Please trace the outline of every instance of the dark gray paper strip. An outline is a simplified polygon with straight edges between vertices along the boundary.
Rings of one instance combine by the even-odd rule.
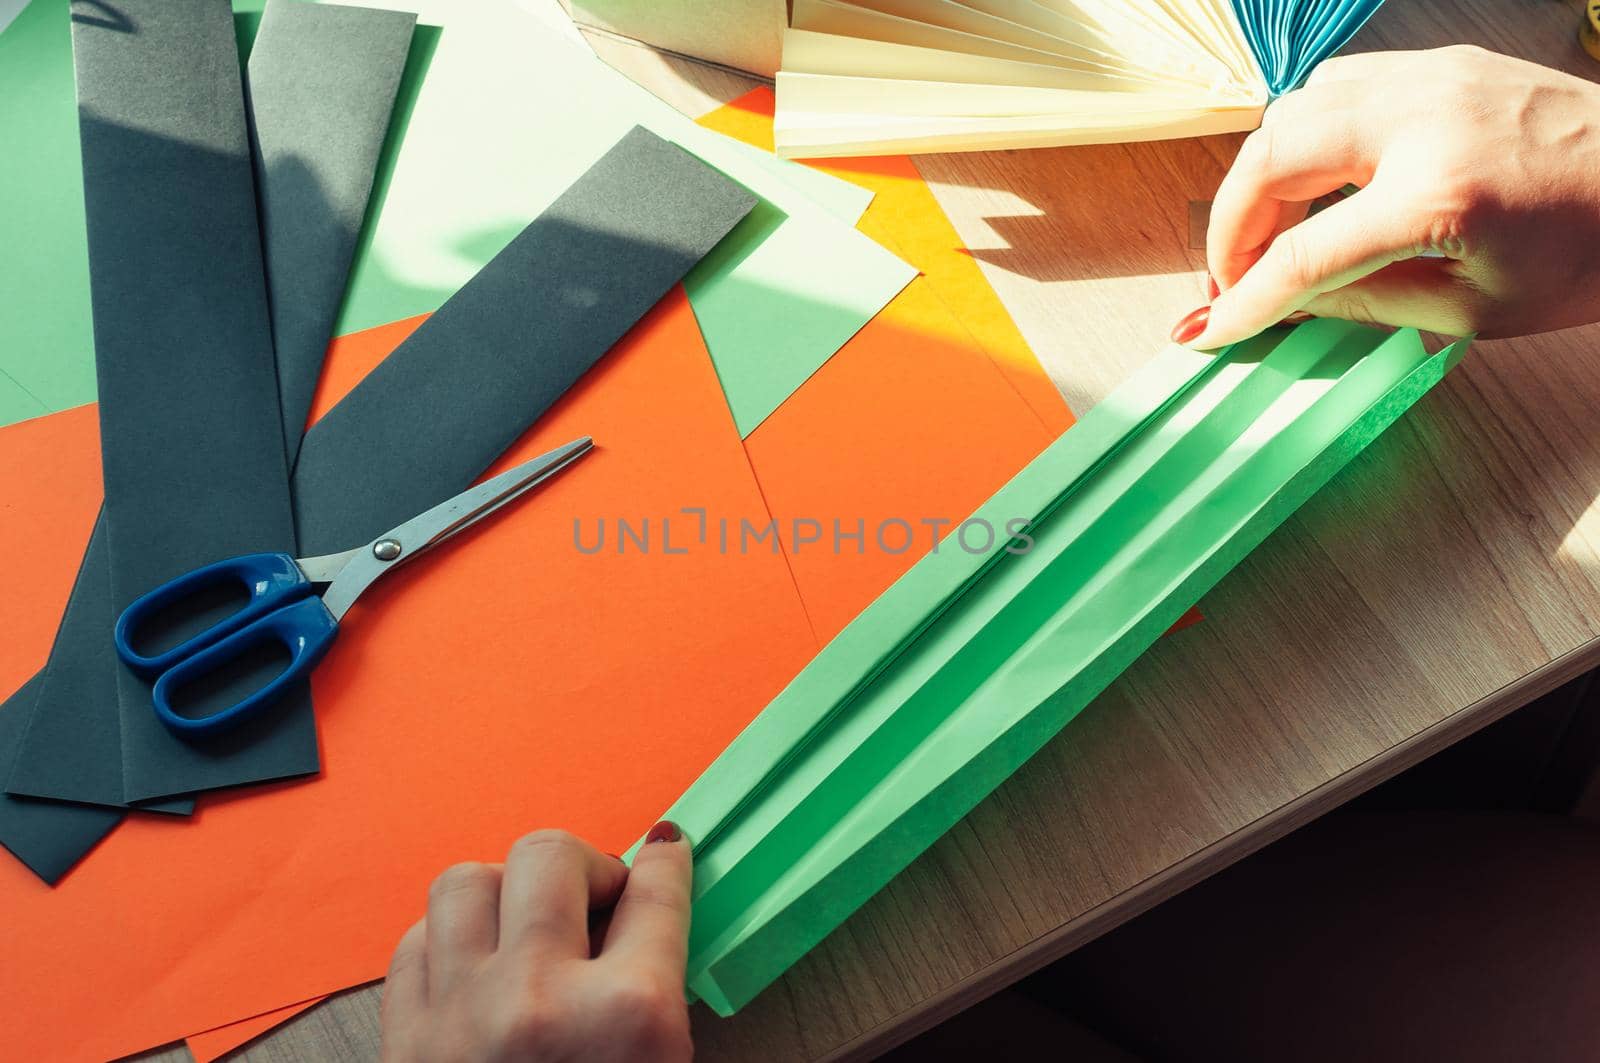
[[[8,792],[73,801],[117,803],[127,799],[121,739],[124,698],[149,716],[148,687],[118,663],[106,634],[122,602],[186,567],[249,547],[293,547],[287,482],[232,14],[226,0],[74,0],[72,26],[84,176],[106,501],[45,671],[33,717],[7,784]],[[154,797],[197,789],[186,784]]]
[[[416,21],[410,12],[269,0],[249,58],[246,77],[267,284],[287,456],[294,463],[345,287]]]
[[[8,796],[0,797],[0,843],[46,883],[53,885],[119,823],[124,813],[117,809]],[[0,757],[18,748],[26,729],[42,682],[42,673],[32,678],[0,707]]]
[[[627,134],[308,432],[292,479],[296,520],[303,551],[314,555],[359,545],[469,485],[755,206],[755,196],[675,145],[639,127]]]
[[[76,784],[75,802],[113,806],[121,805],[121,733],[115,710],[117,696],[115,670],[107,666],[103,632],[116,620],[110,594],[109,561],[102,513],[95,523],[65,609],[74,621],[60,625],[45,668],[12,697],[28,702],[16,718],[27,717],[10,746],[0,746],[11,759],[5,762],[18,794],[36,794]],[[82,713],[39,711],[40,695],[47,685],[53,694],[52,706],[110,706],[108,726],[93,726]],[[193,799],[177,799],[146,807],[152,811],[187,814],[193,811]],[[76,775],[90,765],[112,765],[112,771]],[[68,850],[78,843],[66,835],[59,842]],[[25,735],[30,756],[20,756]],[[0,828],[0,846],[9,842]],[[10,822],[17,823],[25,813],[18,812]]]
[[[198,565],[239,553],[295,548],[246,116],[231,7],[225,0],[76,0],[73,27],[90,262],[112,604],[116,611],[155,585]],[[314,722],[306,698],[294,698],[219,742],[190,743],[166,731],[151,713],[149,685],[107,655],[117,677],[125,799],[134,802],[305,773],[318,768]],[[142,744],[141,756],[130,759],[129,742]],[[109,7],[119,15],[113,26],[103,18]]]
[[[7,786],[8,792],[113,806],[122,804],[121,740],[114,669],[107,662],[106,634],[116,617],[111,600],[109,567],[103,513],[96,521],[46,665],[14,698],[21,698],[24,691],[34,691],[30,725],[20,735]],[[10,841],[0,832],[0,845]]]

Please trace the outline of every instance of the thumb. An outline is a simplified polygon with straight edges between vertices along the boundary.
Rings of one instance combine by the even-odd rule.
[[[651,830],[633,860],[624,889],[615,906],[600,959],[605,962],[615,962],[662,979],[662,984],[675,985],[682,981],[687,963],[687,946],[691,904],[692,864],[690,843],[675,824],[665,820]]]
[[[1361,322],[1414,328],[1457,337],[1475,333],[1484,317],[1487,299],[1482,289],[1463,276],[1461,263],[1436,258],[1419,258],[1393,264],[1341,288],[1317,295],[1303,309],[1314,316],[1340,318]]]
[[[1395,196],[1376,180],[1367,188],[1281,232],[1234,286],[1220,293],[1212,304],[1206,326],[1188,345],[1207,350],[1246,339],[1309,305],[1322,294],[1345,287],[1389,265],[1414,257],[1427,248],[1426,223],[1421,213],[1407,209],[1403,197]]]

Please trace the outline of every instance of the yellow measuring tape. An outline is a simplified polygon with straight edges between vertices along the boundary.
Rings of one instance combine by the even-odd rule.
[[[1585,17],[1579,31],[1579,40],[1586,51],[1596,59],[1600,61],[1600,0],[1590,0],[1587,6]]]

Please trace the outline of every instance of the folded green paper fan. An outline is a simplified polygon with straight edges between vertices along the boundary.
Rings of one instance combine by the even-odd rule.
[[[810,157],[1050,146],[1173,138],[1253,129],[1268,101],[1301,83],[1315,65],[1344,44],[1376,10],[1382,0],[795,0],[777,80],[776,145],[780,154]]]
[[[1001,532],[987,551],[944,550],[924,557],[825,648],[725,751],[667,813],[695,842],[695,893],[689,966],[689,988],[723,1015],[736,1011],[810,949],[1037,751],[1259,542],[1436,382],[1463,354],[1465,341],[1430,355],[1414,331],[1384,332],[1335,320],[1317,320],[1207,355],[1171,346],[1019,473],[970,519]]]

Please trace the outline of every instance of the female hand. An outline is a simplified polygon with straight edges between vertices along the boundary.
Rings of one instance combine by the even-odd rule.
[[[673,824],[661,823],[650,832],[631,869],[562,831],[538,831],[516,842],[503,865],[461,864],[444,871],[430,889],[426,916],[401,938],[388,973],[382,1008],[383,1058],[390,1061],[420,1061],[689,1060],[692,1052],[684,992],[691,877],[690,846]]]
[[[1213,201],[1207,243],[1214,302],[1182,321],[1173,338],[1204,350],[1244,339],[1297,311],[1461,335],[1504,336],[1551,330],[1600,320],[1600,84],[1464,45],[1429,51],[1362,54],[1328,60],[1298,89],[1268,106],[1262,127],[1248,137]],[[1361,191],[1308,218],[1310,202],[1349,183]]]

